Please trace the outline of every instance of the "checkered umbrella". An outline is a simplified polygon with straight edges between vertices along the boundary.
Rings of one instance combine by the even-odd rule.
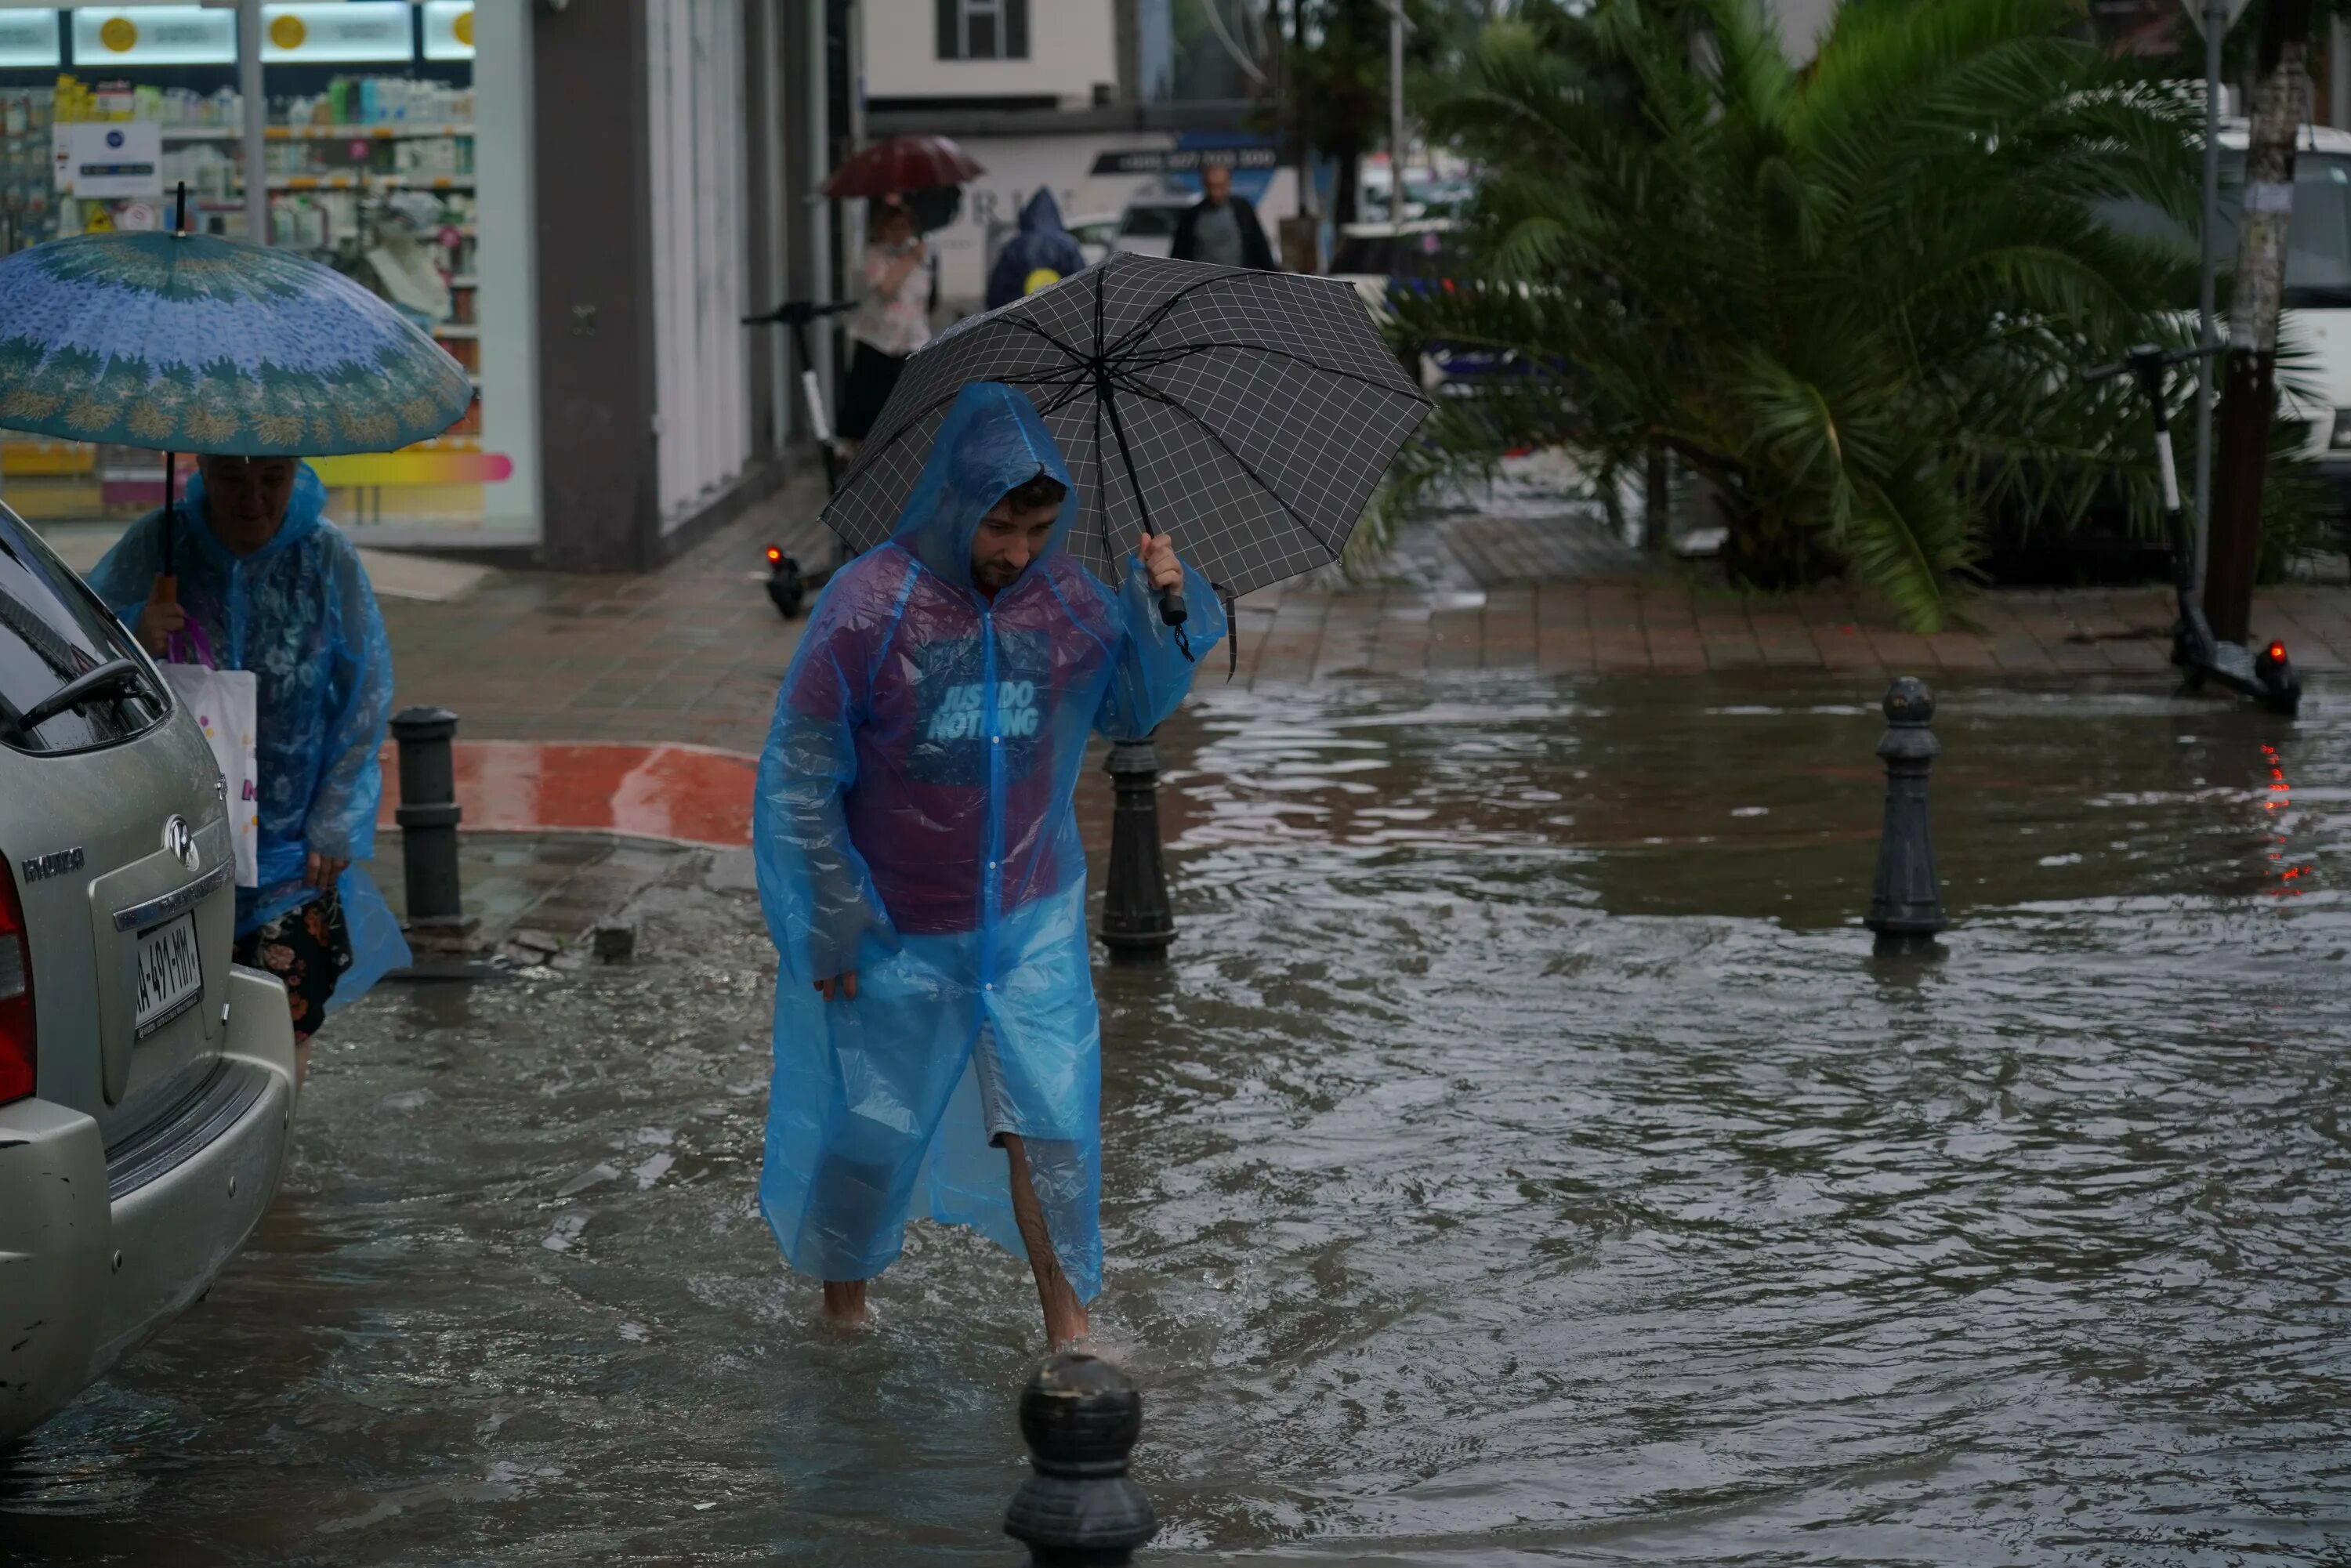
[[[1430,409],[1351,286],[1317,277],[1207,266],[1123,253],[995,311],[962,321],[913,356],[823,518],[852,549],[866,549],[889,538],[928,455],[933,436],[961,387],[973,382],[1003,381],[1028,394],[1060,444],[1082,504],[1068,548],[1114,585],[1140,528],[1172,535],[1176,548],[1228,600],[1335,560],[1395,455]]]

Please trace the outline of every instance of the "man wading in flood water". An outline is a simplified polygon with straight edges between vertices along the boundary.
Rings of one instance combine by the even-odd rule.
[[[1090,729],[1117,738],[1146,735],[1178,706],[1193,669],[1158,614],[1156,591],[1179,587],[1193,611],[1186,631],[1196,656],[1224,634],[1224,616],[1210,585],[1178,561],[1166,537],[1144,536],[1113,591],[1061,549],[1080,507],[1061,454],[1026,396],[992,382],[965,387],[944,423],[891,539],[842,568],[820,600],[786,678],[758,778],[754,835],[762,906],[781,958],[761,1205],[792,1268],[824,1281],[824,1315],[843,1325],[864,1320],[866,1282],[898,1257],[908,1212],[919,1197],[935,1220],[969,1225],[1030,1261],[1052,1346],[1081,1341],[1101,1279],[1098,1025],[1084,917],[1084,863],[1071,801]]]

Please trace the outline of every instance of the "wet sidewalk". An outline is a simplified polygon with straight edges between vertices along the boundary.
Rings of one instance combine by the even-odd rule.
[[[824,495],[820,478],[797,481],[657,573],[591,576],[495,571],[464,597],[436,601],[385,598],[381,605],[394,651],[398,703],[444,706],[462,716],[461,739],[673,742],[755,753],[762,744],[776,693],[805,621],[784,622],[765,595],[763,549],[774,542],[812,568],[829,560],[831,546],[816,517]]]
[[[1492,670],[1568,675],[1816,671],[1876,678],[1896,674],[2166,678],[2172,601],[2168,590],[1988,591],[1962,603],[1963,628],[1925,637],[1905,631],[1891,608],[1853,592],[1756,595],[1707,586],[1693,570],[1656,568],[1614,538],[1593,502],[1576,500],[1550,482],[1519,485],[1408,528],[1367,582],[1351,582],[1335,568],[1241,601],[1236,685]],[[495,571],[462,595],[384,598],[402,704],[438,703],[462,715],[462,740],[670,744],[756,754],[805,621],[784,622],[765,596],[763,549],[777,543],[811,569],[830,561],[832,545],[819,521],[822,481],[807,476],[658,573],[596,577]],[[2296,584],[2266,591],[2256,602],[2257,633],[2285,642],[2298,667],[2322,683],[2351,667],[2351,588]],[[1204,682],[1227,682],[1222,651],[1205,664]]]
[[[1965,603],[1971,627],[1926,637],[1905,631],[1891,609],[1846,593],[1770,596],[1718,590],[1663,576],[1428,592],[1393,587],[1365,591],[1272,589],[1240,602],[1239,677],[1255,683],[1485,669],[1560,674],[1698,674],[1754,670],[1821,671],[1863,674],[1964,673],[2042,676],[2130,672],[2157,676],[2168,668],[2172,599],[2168,590],[1991,592]],[[2283,640],[2304,674],[2331,674],[2351,667],[2351,590],[2295,586],[2269,590],[2256,601],[2254,623],[2262,635]]]
[[[1903,630],[1890,609],[1840,592],[1785,597],[1738,594],[1658,574],[1485,588],[1286,586],[1250,595],[1238,605],[1238,685],[1487,670],[1557,674],[1688,675],[1756,670],[1852,674],[2164,676],[2168,654],[2169,594],[2158,588],[2116,591],[1994,591],[1966,603],[1972,628],[1921,637]],[[783,622],[763,593],[760,549],[772,538],[810,562],[826,559],[810,496],[789,493],[658,574],[584,578],[498,572],[458,601],[385,601],[402,704],[437,703],[461,714],[464,739],[672,743],[754,754],[763,743],[776,693],[806,622]],[[2255,607],[2259,632],[2285,641],[2298,667],[2323,681],[2351,667],[2351,589],[2292,585],[2265,591]],[[1221,651],[1204,665],[1204,680],[1224,685],[1228,664]]]

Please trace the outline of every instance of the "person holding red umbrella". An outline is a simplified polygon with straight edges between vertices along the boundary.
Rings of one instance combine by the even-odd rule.
[[[871,206],[863,268],[867,292],[847,330],[854,350],[842,398],[838,427],[841,435],[852,444],[863,441],[895,386],[907,357],[929,341],[933,276],[926,264],[929,254],[912,214],[894,193]]]

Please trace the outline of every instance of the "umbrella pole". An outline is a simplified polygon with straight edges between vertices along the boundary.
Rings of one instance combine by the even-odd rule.
[[[1114,438],[1146,532],[1152,532],[1147,501],[1129,446],[1114,393],[1103,337],[1104,284],[1097,276],[1094,293],[1095,332],[1092,361],[1098,409],[1108,411]],[[1188,614],[1179,590],[1168,588],[1160,593],[1161,617],[1165,624],[1176,629],[1176,643],[1188,664],[1193,659],[1183,628]],[[1103,511],[1106,524],[1108,513],[1108,490],[1105,485]]]
[[[154,597],[159,603],[176,603],[176,577],[173,570],[173,526],[176,497],[176,453],[164,453],[164,483],[162,521],[162,572],[157,580]],[[178,183],[172,232],[176,236],[186,231],[186,187],[183,180]]]
[[[173,527],[176,500],[176,454],[168,452],[164,455],[164,494],[162,518],[162,572],[157,580],[154,596],[157,602],[176,603],[176,577],[173,570]]]
[[[1135,496],[1145,532],[1152,532],[1148,507],[1124,432],[1123,420],[1114,399],[1106,368],[1097,372],[1097,397],[1107,408],[1121,460]],[[1188,643],[1182,630],[1189,615],[1179,588],[1168,588],[1159,592],[1162,622],[1176,629],[1177,642],[1188,663],[1191,658]]]

